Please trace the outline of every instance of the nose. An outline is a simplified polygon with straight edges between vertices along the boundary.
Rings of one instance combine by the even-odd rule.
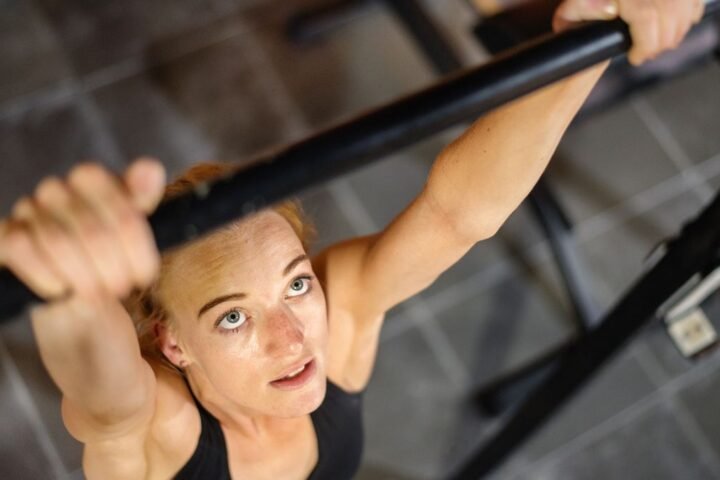
[[[267,353],[272,356],[282,357],[285,356],[297,356],[301,354],[304,348],[304,325],[286,305],[282,305],[267,312],[265,324],[266,328],[265,334],[266,338],[265,344]]]

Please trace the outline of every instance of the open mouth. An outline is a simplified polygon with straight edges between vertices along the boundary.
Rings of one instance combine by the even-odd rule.
[[[313,359],[308,362],[283,378],[270,382],[271,385],[277,388],[285,390],[298,388],[304,385],[313,377],[317,367],[315,359]]]

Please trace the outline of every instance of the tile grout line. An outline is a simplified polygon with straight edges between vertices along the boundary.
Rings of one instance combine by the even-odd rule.
[[[668,381],[655,391],[638,400],[605,420],[573,438],[546,455],[524,467],[523,471],[541,469],[557,463],[617,429],[642,415],[647,409],[660,402],[666,397],[671,395],[686,387],[711,375],[717,373],[720,366],[720,356],[707,361],[682,375]]]
[[[246,26],[243,21],[239,21],[245,33],[246,50],[248,58],[254,68],[253,71],[260,77],[262,87],[267,93],[267,97],[272,101],[275,108],[279,113],[287,115],[288,122],[286,131],[292,137],[298,137],[306,133],[311,129],[304,114],[290,94],[281,79],[264,49],[257,39],[254,30]]]
[[[54,443],[51,439],[49,432],[40,415],[37,407],[26,383],[22,377],[14,360],[8,351],[4,340],[0,339],[0,362],[7,375],[11,385],[13,393],[22,411],[28,419],[32,431],[52,469],[55,476],[59,477],[67,475],[68,471]]]
[[[41,91],[24,95],[5,102],[0,105],[0,120],[5,121],[20,117],[41,107],[51,107],[60,104],[66,103],[71,99],[78,95],[79,89],[73,79],[64,79],[62,82],[49,88],[46,88]]]
[[[627,199],[623,203],[609,208],[588,219],[577,226],[577,235],[583,241],[587,241],[615,228],[630,219],[640,215],[695,188],[704,176],[714,176],[720,174],[720,152],[697,164],[695,164],[688,168],[695,180],[690,181],[681,173],[650,187]]]
[[[507,258],[503,258],[492,263],[486,267],[482,268],[465,279],[451,285],[438,292],[431,295],[426,300],[434,314],[439,314],[465,300],[475,294],[482,292],[495,286],[515,273],[513,267],[513,260]],[[535,250],[539,251],[542,249],[531,247],[524,251],[530,256],[534,255]]]
[[[50,20],[48,13],[33,2],[29,2],[29,6],[35,15],[47,28],[48,33],[53,44],[57,45],[63,67],[63,73],[67,74],[67,78],[61,79],[57,84],[34,91],[0,104],[0,119],[6,119],[20,116],[41,105],[56,104],[67,101],[77,95],[78,91],[77,75],[73,63],[68,55],[65,43],[61,41],[56,29]]]
[[[635,342],[630,347],[630,351],[642,369],[646,374],[655,388],[658,389],[666,382],[666,374],[653,352],[649,350],[645,344]],[[641,331],[638,335],[642,335]]]
[[[350,222],[356,235],[361,235],[379,231],[380,229],[370,215],[366,208],[364,208],[360,199],[348,180],[345,178],[340,178],[331,182],[328,189],[340,210]]]
[[[659,116],[652,106],[644,99],[637,97],[630,101],[633,108],[662,149],[680,171],[690,184],[696,185],[695,195],[704,203],[710,200],[713,195],[713,190],[704,179],[698,177],[696,172],[692,169],[693,163],[678,141]]]
[[[677,424],[686,438],[695,448],[701,456],[706,464],[716,475],[720,475],[720,457],[714,449],[708,448],[709,442],[707,438],[698,426],[681,400],[676,399],[673,395],[660,393],[659,396],[669,403],[673,410]],[[658,361],[656,355],[643,343],[634,342],[631,346],[631,353],[637,360],[642,370],[646,373],[657,390],[665,383],[666,379],[664,370]]]
[[[97,136],[100,150],[109,157],[108,160],[116,167],[123,170],[127,163],[122,159],[124,158],[113,134],[112,131],[107,124],[107,120],[98,107],[94,99],[86,94],[81,94],[78,102],[78,106],[80,110],[86,117],[95,132]]]
[[[393,340],[398,336],[403,334],[412,329],[420,326],[422,322],[414,322],[409,318],[405,316],[401,316],[391,320],[386,320],[382,328],[380,340],[380,344],[384,344]]]
[[[578,224],[575,228],[577,245],[581,245],[594,239],[605,233],[621,226],[628,221],[641,215],[663,203],[671,200],[689,191],[686,180],[679,174],[634,195],[621,204],[609,208]],[[477,282],[482,282],[486,271],[490,269],[500,270],[495,276],[497,281],[512,273],[507,271],[511,262],[503,260],[494,263],[469,277],[433,295],[427,299],[435,313],[439,313],[445,310],[457,302],[462,301],[481,291],[494,285],[494,281],[484,281],[483,285],[477,286]],[[691,168],[696,172],[703,173],[711,177],[720,175],[720,153]],[[536,262],[549,257],[547,250],[547,241],[544,240],[523,250]],[[505,268],[500,267],[504,262]]]
[[[671,395],[667,395],[667,401],[671,403],[673,409],[677,415],[676,419],[679,426],[687,438],[697,449],[706,461],[709,467],[715,474],[720,475],[720,455],[713,449],[708,447],[710,442],[702,431],[681,399],[677,399]],[[659,388],[666,382],[665,371],[657,358],[657,355],[644,344],[635,342],[632,346],[632,351],[641,367],[646,373],[656,388]]]
[[[720,476],[720,457],[716,451],[710,447],[710,442],[705,434],[699,427],[699,425],[681,399],[670,397],[669,401],[672,407],[677,422],[681,430],[689,441],[696,449],[709,468],[716,476]]]
[[[69,59],[65,61],[71,71],[70,77],[62,80],[55,85],[45,86],[14,99],[0,103],[0,119],[10,118],[24,114],[48,103],[48,98],[56,102],[66,100],[82,93],[90,93],[96,90],[140,74],[154,67],[169,63],[185,56],[206,48],[211,47],[238,36],[248,34],[249,30],[242,22],[238,21],[235,27],[227,27],[201,41],[196,42],[189,46],[175,51],[152,63],[147,63],[141,54],[122,59],[112,64],[82,75],[78,75]],[[57,44],[62,44],[59,40],[55,40]]]
[[[686,408],[681,403],[676,401],[671,393],[667,393],[659,390],[665,383],[667,378],[664,370],[658,361],[656,355],[643,343],[632,341],[626,351],[633,356],[652,383],[659,392],[658,396],[661,400],[670,403],[675,413],[678,426],[689,442],[693,444],[704,460],[709,468],[717,474],[720,474],[720,458],[714,450],[708,448],[709,443],[707,439],[694,422]],[[608,285],[600,278],[600,288],[609,293]],[[642,334],[642,330],[634,337],[638,339]]]
[[[55,480],[84,480],[84,478],[83,473],[84,473],[82,468],[80,468],[70,472],[66,475]]]
[[[416,323],[421,333],[428,343],[433,351],[437,360],[440,362],[443,368],[455,387],[459,392],[466,391],[471,382],[472,377],[470,373],[469,369],[461,359],[445,333],[439,326],[437,320],[425,303],[420,297],[412,300],[409,308],[409,312]]]

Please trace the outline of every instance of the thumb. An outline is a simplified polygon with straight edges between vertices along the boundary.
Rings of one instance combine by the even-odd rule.
[[[162,199],[166,182],[166,173],[164,167],[158,160],[147,157],[141,157],[133,162],[124,175],[124,180],[130,194],[133,205],[145,213],[150,214],[155,210]]]
[[[618,4],[615,0],[565,0],[558,8],[554,14],[553,23],[553,30],[560,31],[569,27],[573,24],[585,21],[602,20],[610,20],[618,17],[619,13]]]

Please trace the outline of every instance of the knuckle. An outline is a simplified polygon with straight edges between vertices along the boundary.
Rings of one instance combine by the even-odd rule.
[[[120,272],[114,272],[113,274],[107,275],[105,282],[106,288],[108,292],[116,296],[123,296],[129,293],[130,286],[130,282],[128,278]]]
[[[74,186],[95,185],[99,182],[103,182],[107,177],[107,173],[104,167],[97,163],[91,162],[84,162],[73,167],[68,176],[69,183]]]
[[[99,224],[97,222],[85,221],[79,227],[79,234],[85,242],[87,244],[91,247],[95,247],[99,244],[107,242],[108,232]]]
[[[137,267],[135,274],[135,281],[136,285],[142,288],[150,286],[156,279],[160,269],[160,255],[153,252],[143,258],[138,258]]]
[[[137,235],[142,229],[141,218],[139,214],[130,208],[119,207],[116,212],[116,218],[117,226],[122,230]]]
[[[24,218],[30,215],[33,209],[32,202],[29,197],[23,196],[16,201],[13,205],[11,211],[11,215],[16,218]]]
[[[686,36],[689,32],[691,27],[692,26],[688,24],[679,29],[674,40],[674,47],[678,46],[682,43]]]
[[[119,284],[118,283],[114,292],[116,296],[121,297],[125,297],[131,293],[132,289],[132,282],[124,276]]]
[[[42,298],[51,299],[56,299],[64,296],[68,293],[68,288],[63,284],[59,282],[43,282],[38,285],[39,294]]]
[[[21,254],[26,252],[31,249],[31,241],[27,233],[19,228],[9,228],[5,233],[2,242],[4,245],[4,250],[10,254]]]
[[[81,296],[85,298],[96,298],[100,296],[103,290],[101,283],[91,278],[90,275],[84,274],[78,274],[75,278],[73,285],[73,290]]]
[[[673,47],[675,43],[675,39],[674,35],[665,34],[661,36],[659,43],[657,47],[654,52],[656,55],[660,53]]]
[[[147,276],[143,279],[146,285],[151,284],[157,277],[159,273],[160,267],[161,262],[159,253],[155,249],[155,253],[151,254],[146,264],[146,270],[145,274]]]
[[[659,18],[659,14],[657,9],[655,5],[651,2],[643,1],[639,2],[633,12],[632,16],[642,21],[657,21]]]
[[[57,193],[65,191],[61,180],[58,177],[52,176],[42,179],[36,188],[35,193],[36,200],[44,204],[56,202]]]

